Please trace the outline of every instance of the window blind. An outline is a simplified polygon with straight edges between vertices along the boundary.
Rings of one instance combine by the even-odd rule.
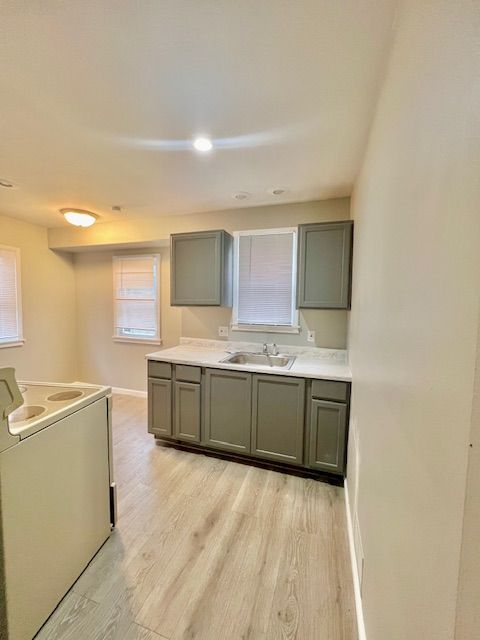
[[[158,297],[159,259],[158,255],[145,255],[143,256],[115,256],[113,260],[114,274],[114,336],[135,339],[142,339],[159,340],[159,302]]]
[[[0,344],[14,342],[22,340],[22,335],[20,307],[20,291],[19,276],[18,257],[19,253],[17,249],[6,247],[0,247]]]
[[[294,288],[294,231],[241,235],[238,239],[238,260],[237,301],[236,320],[237,324],[280,325],[293,326],[295,317]]]

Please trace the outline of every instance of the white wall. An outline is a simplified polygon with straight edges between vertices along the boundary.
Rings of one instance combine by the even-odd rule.
[[[467,482],[462,537],[462,545],[458,589],[455,640],[470,640],[480,637],[480,555],[479,551],[480,531],[480,379],[480,326],[479,328],[474,389],[474,399],[471,417],[471,429],[469,438]]]
[[[21,274],[23,322],[25,345],[16,347],[0,348],[0,366],[14,366],[19,379],[60,381],[69,382],[75,380],[76,372],[75,342],[76,338],[75,279],[72,256],[67,254],[58,254],[48,249],[47,232],[45,228],[0,215],[0,244],[21,248]]]
[[[355,224],[354,287],[349,339],[354,380],[348,478],[351,510],[357,505],[364,556],[363,604],[368,640],[453,640],[454,631],[477,336],[480,280],[480,127],[479,53],[480,3],[463,0],[407,0],[399,4],[395,39],[363,166],[351,203]],[[355,440],[358,444],[360,463],[357,487]]]

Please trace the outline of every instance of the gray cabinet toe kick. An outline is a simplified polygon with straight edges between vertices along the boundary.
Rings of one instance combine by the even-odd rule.
[[[318,380],[274,374],[263,374],[188,365],[181,365],[149,360],[148,365],[148,431],[157,437],[175,442],[192,444],[196,447],[239,455],[275,464],[342,476],[345,470],[351,383],[328,380]]]

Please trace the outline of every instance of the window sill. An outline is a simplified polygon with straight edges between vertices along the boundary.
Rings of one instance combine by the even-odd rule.
[[[23,346],[25,343],[25,339],[21,338],[19,339],[13,340],[10,342],[0,342],[0,349],[2,348],[6,348]]]
[[[231,327],[232,331],[254,332],[267,333],[275,333],[296,334],[300,333],[300,326],[285,326],[263,325],[232,325]]]
[[[139,344],[148,345],[162,345],[162,339],[147,339],[133,338],[113,336],[113,341],[121,343]]]

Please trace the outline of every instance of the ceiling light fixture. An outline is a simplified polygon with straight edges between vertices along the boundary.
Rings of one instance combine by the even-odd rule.
[[[11,188],[15,185],[9,181],[5,179],[0,179],[0,187],[7,188]]]
[[[97,215],[89,211],[78,209],[68,208],[64,208],[59,210],[63,215],[67,222],[75,226],[82,227],[88,227],[94,224],[98,218]]]
[[[209,138],[203,137],[197,137],[193,142],[193,146],[197,151],[202,152],[206,152],[210,151],[213,147],[213,143],[212,142]]]
[[[244,200],[248,199],[251,195],[249,192],[242,191],[232,194],[232,197],[237,200]]]
[[[286,189],[284,188],[276,187],[278,188],[273,188],[269,190],[270,194],[277,196],[284,194],[286,191]]]

